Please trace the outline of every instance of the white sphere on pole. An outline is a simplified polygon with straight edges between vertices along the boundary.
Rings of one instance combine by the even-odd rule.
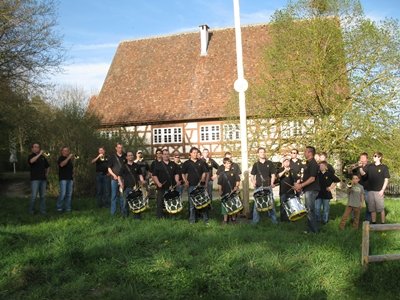
[[[241,92],[245,92],[248,88],[248,84],[247,80],[243,78],[238,78],[234,83],[234,87],[235,91],[239,93]]]

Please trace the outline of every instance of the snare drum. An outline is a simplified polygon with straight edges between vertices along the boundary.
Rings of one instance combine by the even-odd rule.
[[[194,190],[190,192],[190,198],[194,205],[196,209],[201,209],[207,207],[211,202],[211,200],[205,188],[201,186],[199,186],[194,189]]]
[[[231,194],[227,194],[221,197],[221,204],[223,205],[226,210],[228,215],[233,215],[237,213],[243,209],[243,205],[238,194],[237,193],[233,193]]]
[[[306,215],[307,211],[302,203],[301,204],[300,198],[295,196],[296,197],[291,197],[286,200],[283,204],[286,212],[290,221],[296,221],[300,219]]]
[[[253,194],[257,211],[262,212],[264,212],[272,209],[273,207],[274,202],[272,189],[268,187],[258,187]]]
[[[129,207],[131,211],[135,214],[140,213],[148,208],[148,197],[145,197],[140,189],[138,190],[133,190],[129,192],[126,198]]]
[[[179,212],[183,209],[183,207],[181,199],[180,194],[178,191],[174,190],[170,190],[166,192],[165,193],[163,197],[164,197],[164,202],[165,208],[169,214],[175,214]]]

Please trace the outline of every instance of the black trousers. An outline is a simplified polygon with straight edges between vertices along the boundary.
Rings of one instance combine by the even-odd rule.
[[[164,194],[169,190],[165,189],[164,189],[160,188],[162,189],[157,189],[156,200],[157,204],[156,211],[156,217],[158,218],[162,218],[165,216],[164,211]]]

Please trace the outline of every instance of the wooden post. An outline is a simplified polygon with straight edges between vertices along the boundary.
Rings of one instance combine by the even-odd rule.
[[[370,230],[371,231],[385,231],[396,230],[400,230],[400,224],[371,224],[370,226],[369,224]]]
[[[369,256],[368,262],[376,262],[391,261],[400,260],[400,254],[387,254],[383,255],[373,255]]]
[[[249,195],[249,174],[248,170],[244,170],[244,179],[242,183],[243,185],[243,208],[244,206],[243,213],[247,219],[250,219],[250,214]]]
[[[361,261],[362,265],[368,265],[369,259],[369,221],[365,221],[363,222],[362,235],[362,254]]]
[[[361,261],[362,265],[367,266],[371,262],[378,262],[387,261],[400,260],[400,254],[395,254],[373,255],[369,256],[369,235],[370,231],[383,231],[396,230],[400,230],[400,224],[372,224],[370,225],[368,221],[363,222],[362,243],[362,252]]]

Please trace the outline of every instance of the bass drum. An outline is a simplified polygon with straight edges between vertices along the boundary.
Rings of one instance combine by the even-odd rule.
[[[228,215],[233,215],[237,213],[243,209],[243,205],[238,194],[236,193],[231,193],[233,194],[229,194],[222,196],[221,201],[222,204],[226,210]]]
[[[257,211],[262,212],[268,211],[272,209],[274,204],[273,193],[271,188],[269,187],[258,187],[253,194]]]
[[[132,213],[137,214],[142,212],[148,208],[148,197],[145,197],[140,189],[136,190],[133,190],[128,193],[127,197],[127,201],[129,208],[132,212]]]
[[[196,209],[201,209],[207,207],[211,202],[211,200],[207,192],[204,187],[200,186],[198,186],[189,194],[192,202]]]
[[[167,191],[164,195],[164,203],[166,211],[171,214],[175,214],[180,212],[183,208],[183,207],[180,194],[178,191],[174,190]]]
[[[286,212],[290,221],[296,221],[300,219],[306,215],[307,211],[303,204],[301,202],[299,197],[292,197],[287,199],[283,204]]]

